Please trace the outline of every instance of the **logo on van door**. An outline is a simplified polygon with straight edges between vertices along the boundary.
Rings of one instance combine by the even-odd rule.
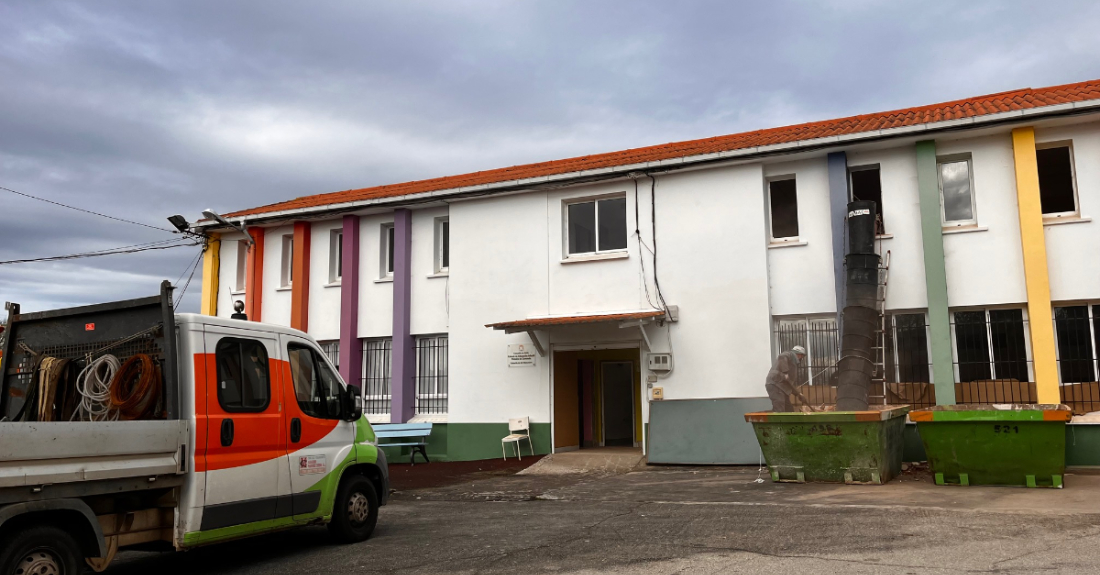
[[[303,475],[324,474],[326,470],[326,455],[307,455],[299,457],[299,475]]]

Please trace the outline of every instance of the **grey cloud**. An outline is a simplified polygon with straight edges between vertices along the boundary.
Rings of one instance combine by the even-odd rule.
[[[1021,87],[1078,81],[1100,76],[1100,38],[1093,31],[1100,7],[1091,2],[972,2],[921,4],[870,1],[745,3],[677,2],[481,1],[374,3],[350,2],[49,2],[14,0],[0,4],[0,78],[0,185],[160,226],[174,212],[194,220],[205,206],[226,211],[305,195],[922,104]],[[21,301],[28,310],[154,293],[160,278],[177,279],[194,255],[191,248],[59,263],[0,266],[0,300]],[[160,239],[168,234],[96,218],[0,193],[0,259],[39,257]],[[197,309],[196,284],[183,305]]]

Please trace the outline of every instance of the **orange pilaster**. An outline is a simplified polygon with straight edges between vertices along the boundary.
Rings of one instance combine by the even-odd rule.
[[[294,244],[292,264],[291,327],[303,331],[308,331],[308,314],[310,261],[311,222],[295,222],[293,230],[293,240]]]

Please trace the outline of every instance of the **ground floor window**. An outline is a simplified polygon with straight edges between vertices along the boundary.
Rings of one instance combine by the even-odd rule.
[[[392,354],[392,338],[371,338],[362,340],[363,350],[363,364],[361,388],[363,393],[364,403],[364,413],[371,415],[385,415],[391,412],[391,376]]]
[[[836,365],[839,359],[839,346],[840,340],[835,317],[789,317],[776,319],[776,337],[777,349],[780,354],[800,345],[807,350],[807,355],[800,369],[798,384],[821,385],[835,384]]]
[[[448,410],[448,335],[419,336],[416,340],[416,391],[415,414],[445,414]]]
[[[898,313],[887,316],[885,324],[886,328],[884,340],[885,348],[885,357],[884,380],[891,383],[931,383],[928,340],[928,329],[925,313]]]
[[[1100,304],[1054,307],[1054,318],[1060,380],[1063,384],[1097,382],[1098,364],[1100,345]]]
[[[1026,324],[1027,320],[1023,309],[988,309],[959,311],[954,311],[952,328],[954,342],[956,377],[959,383],[1002,380],[1032,381]]]
[[[340,363],[339,352],[339,340],[326,340],[318,342],[322,351],[337,370],[339,370]]]

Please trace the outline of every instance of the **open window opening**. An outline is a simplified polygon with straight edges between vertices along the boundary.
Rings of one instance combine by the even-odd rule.
[[[1072,150],[1071,146],[1063,143],[1053,145],[1046,145],[1036,150],[1040,191],[1041,211],[1044,216],[1057,217],[1076,215],[1078,211]]]
[[[886,234],[883,211],[880,169],[877,165],[850,168],[850,186],[853,201],[874,201],[876,205],[876,235],[882,235]]]
[[[773,242],[782,242],[797,241],[799,234],[796,182],[794,178],[787,178],[769,182],[769,199],[771,227],[771,238]]]

